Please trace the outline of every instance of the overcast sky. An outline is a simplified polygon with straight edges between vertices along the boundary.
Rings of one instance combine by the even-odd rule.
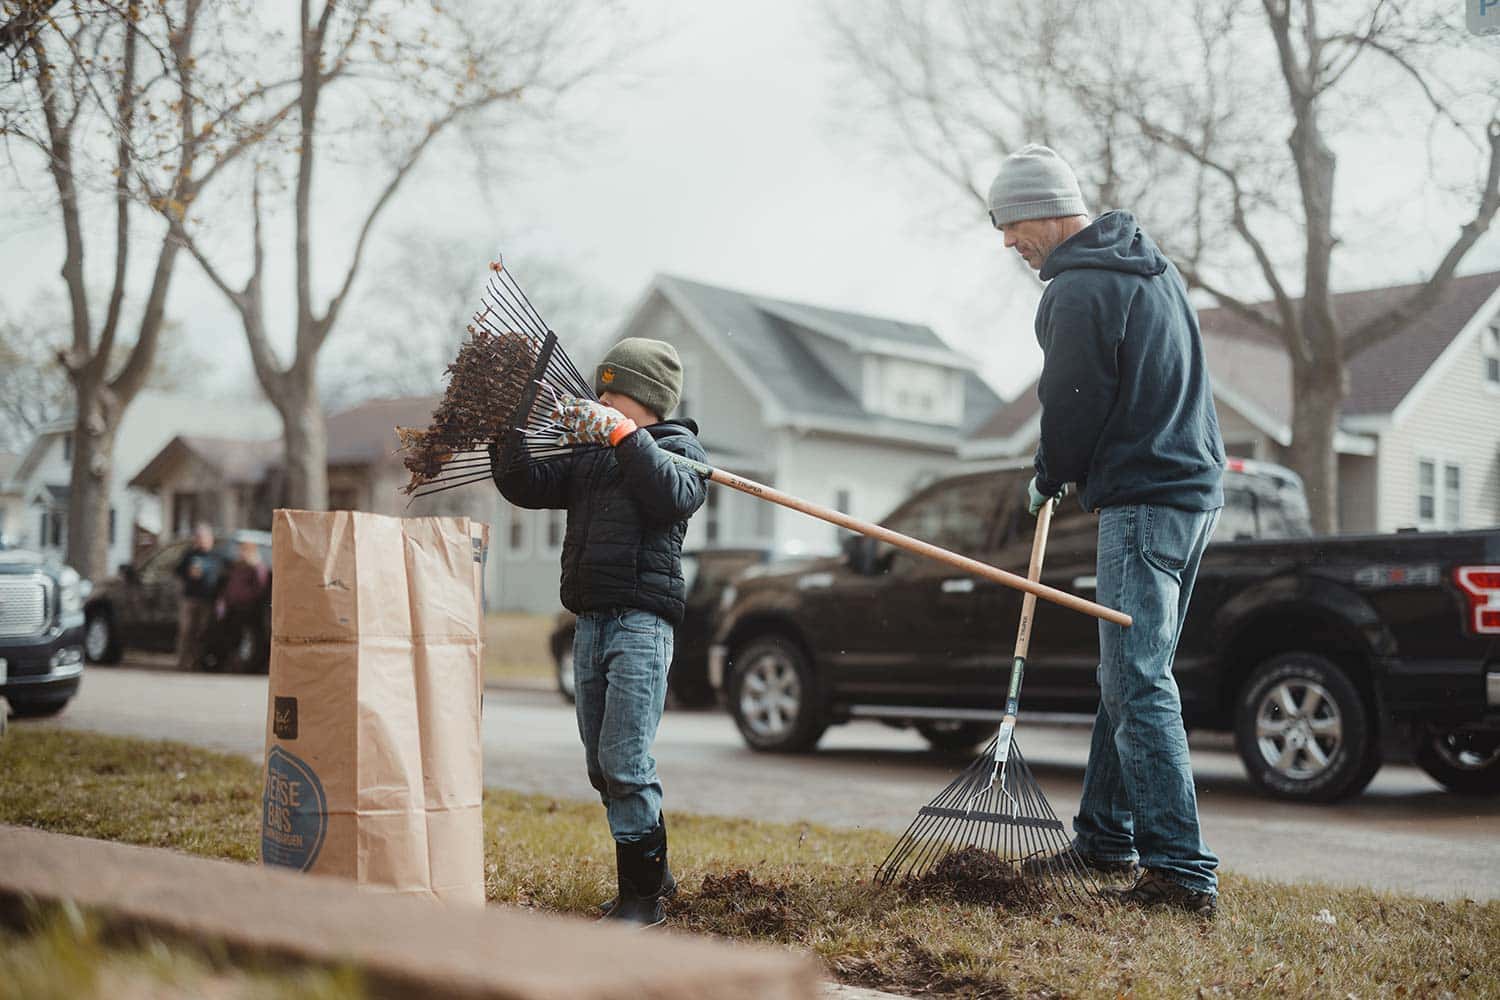
[[[825,49],[815,3],[767,0],[753,4],[706,4],[680,0],[654,0],[638,5],[666,33],[635,62],[641,78],[633,87],[601,89],[573,108],[587,142],[560,157],[515,164],[488,199],[477,194],[465,173],[434,163],[410,182],[384,224],[376,258],[400,255],[396,235],[416,231],[467,240],[492,230],[524,277],[528,254],[565,261],[623,305],[633,302],[655,272],[669,272],[775,296],[928,323],[952,345],[974,357],[997,390],[1008,396],[1026,384],[1041,364],[1029,323],[1039,285],[1007,260],[998,235],[976,211],[971,227],[956,225],[955,198],[942,181],[913,165],[888,161],[844,118],[846,102]],[[248,362],[237,320],[184,255],[169,312],[190,334],[198,354],[212,359],[214,382],[248,384]],[[7,303],[26,298],[31,287],[62,288],[55,276],[62,253],[53,216],[24,212],[12,191],[0,207],[12,224],[0,237]],[[1389,254],[1374,254],[1368,277],[1393,281]],[[1497,259],[1488,241],[1465,270]],[[389,274],[388,263],[375,259],[366,277]],[[475,286],[482,280],[484,260],[476,260]],[[321,190],[321,199],[338,199],[341,192]],[[1409,227],[1402,239],[1422,241]]]

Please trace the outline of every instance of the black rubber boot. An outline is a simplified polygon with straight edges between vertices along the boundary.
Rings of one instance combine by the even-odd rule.
[[[667,867],[667,843],[665,826],[659,822],[655,830],[643,840],[626,844],[616,843],[618,895],[614,905],[602,919],[621,921],[645,927],[657,926],[665,922],[664,902]]]
[[[672,873],[664,851],[662,864],[664,869],[660,894],[660,898],[664,900],[672,897],[677,889],[677,883]],[[599,905],[600,914],[608,916],[619,901],[617,896]],[[666,828],[664,815],[660,815],[658,824],[665,846],[665,834]]]

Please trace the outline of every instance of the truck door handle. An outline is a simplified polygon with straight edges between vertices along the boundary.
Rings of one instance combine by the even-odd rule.
[[[1072,584],[1074,590],[1097,590],[1097,577],[1093,575],[1075,577]]]
[[[971,593],[975,590],[975,583],[973,579],[969,578],[960,578],[954,579],[944,580],[941,585],[941,591],[946,594]]]

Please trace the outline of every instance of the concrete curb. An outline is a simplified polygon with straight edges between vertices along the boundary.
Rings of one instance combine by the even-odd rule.
[[[377,994],[508,1000],[601,1000],[623,996],[670,1000],[710,996],[720,1000],[810,1000],[819,996],[820,970],[814,961],[786,952],[669,933],[646,933],[502,907],[468,908],[444,906],[427,900],[363,891],[345,881],[0,825],[0,922],[23,922],[30,904],[71,902],[100,915],[112,932],[146,932],[243,957],[319,965],[349,964],[360,968]]]

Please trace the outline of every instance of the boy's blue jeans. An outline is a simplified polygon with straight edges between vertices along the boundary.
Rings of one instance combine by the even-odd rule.
[[[1203,844],[1179,692],[1171,669],[1202,554],[1218,520],[1219,510],[1198,512],[1151,504],[1104,508],[1098,528],[1097,599],[1134,617],[1130,629],[1101,621],[1098,677],[1101,691],[1079,813],[1073,822],[1078,850],[1104,860],[1135,860],[1193,891],[1216,892],[1218,858]]]
[[[673,654],[674,628],[667,621],[649,612],[629,608],[578,615],[574,640],[575,708],[590,781],[604,802],[612,835],[619,844],[639,841],[655,830],[661,813],[662,790],[651,751],[664,708],[668,671]]]

